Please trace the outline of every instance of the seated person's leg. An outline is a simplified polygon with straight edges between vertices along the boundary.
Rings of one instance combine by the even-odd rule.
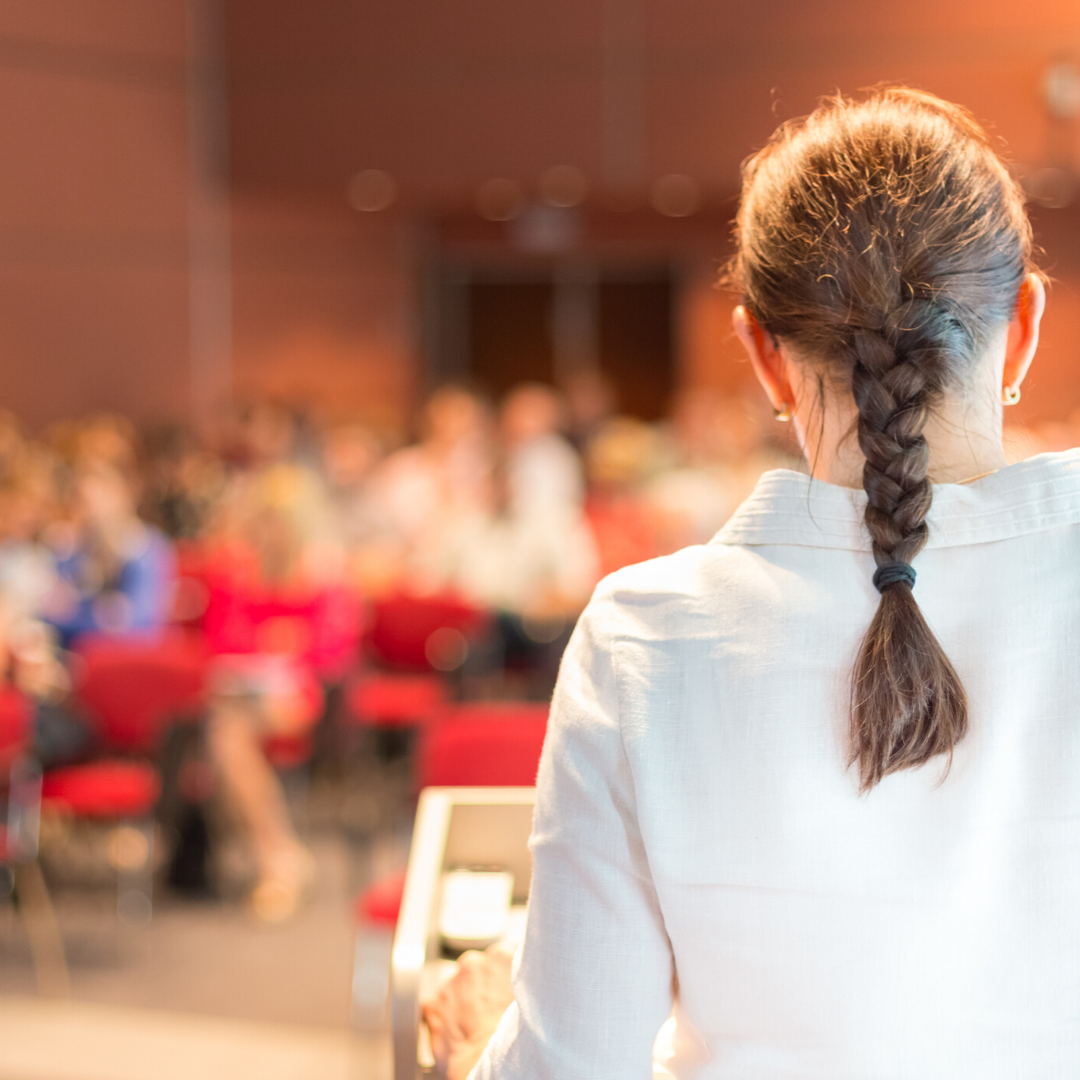
[[[252,845],[258,872],[258,881],[251,897],[255,913],[270,920],[285,918],[293,913],[312,874],[312,859],[294,831],[281,785],[263,750],[262,738],[274,725],[273,710],[266,700],[252,696],[219,695],[213,704],[208,731],[208,747],[228,795]]]

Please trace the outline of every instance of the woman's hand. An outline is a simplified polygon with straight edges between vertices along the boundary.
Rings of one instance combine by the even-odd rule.
[[[468,951],[459,958],[457,971],[440,989],[435,999],[422,1003],[422,1011],[431,1035],[432,1050],[437,1064],[448,1080],[465,1080],[477,1063],[506,1009],[513,1001],[511,982],[511,954],[498,946],[493,946],[484,952]]]

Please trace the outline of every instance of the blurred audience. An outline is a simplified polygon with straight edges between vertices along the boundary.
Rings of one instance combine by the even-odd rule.
[[[525,617],[563,617],[582,608],[597,578],[594,544],[584,521],[585,480],[579,456],[561,433],[561,402],[552,389],[533,383],[513,390],[503,403],[499,420],[500,452],[491,466],[486,512],[474,516],[471,528],[457,532],[452,584],[479,605]]]
[[[361,423],[344,423],[329,428],[322,439],[322,464],[328,491],[344,542],[349,550],[355,553],[376,542],[387,532],[379,526],[379,510],[375,503],[372,478],[383,452],[381,440]]]
[[[471,646],[455,691],[547,697],[574,621],[602,574],[712,537],[764,468],[791,463],[769,440],[781,433],[741,398],[698,389],[681,393],[667,422],[653,424],[618,414],[610,382],[594,371],[569,379],[562,393],[540,384],[519,385],[495,404],[465,386],[439,387],[422,404],[414,443],[393,446],[360,422],[320,425],[302,410],[271,402],[242,402],[220,414],[211,435],[174,425],[139,432],[124,418],[102,416],[53,424],[37,439],[28,438],[14,416],[0,414],[0,670],[35,706],[35,751],[46,768],[83,759],[93,751],[88,727],[79,715],[71,652],[87,634],[154,635],[171,625],[209,655],[209,705],[197,753],[203,776],[213,776],[234,837],[242,839],[254,868],[250,907],[263,920],[282,920],[298,908],[310,881],[313,864],[291,816],[280,776],[282,768],[308,759],[317,725],[329,717],[327,702],[360,664],[363,603],[384,595],[448,600],[476,608],[494,633]],[[1057,429],[1022,433],[1025,447],[1080,438],[1080,415]]]
[[[377,434],[355,421],[322,428],[302,411],[273,402],[243,401],[222,414],[213,440],[178,425],[155,428],[141,438],[126,419],[106,416],[52,425],[39,443],[26,440],[15,417],[0,413],[0,480],[5,486],[5,553],[0,554],[0,590],[31,595],[9,601],[54,628],[64,648],[86,633],[145,633],[159,629],[183,608],[183,621],[197,626],[208,598],[200,593],[198,616],[193,618],[188,569],[174,598],[175,542],[184,568],[201,565],[210,551],[236,550],[242,536],[267,546],[279,527],[267,506],[252,512],[256,491],[294,487],[306,513],[304,559],[332,534],[335,555],[325,557],[342,584],[367,597],[397,591],[419,594],[451,592],[549,636],[556,624],[572,623],[599,576],[621,566],[709,539],[766,468],[789,461],[767,442],[775,433],[742,398],[694,388],[678,396],[669,422],[655,425],[616,414],[613,387],[601,372],[583,371],[568,379],[562,393],[536,383],[517,387],[494,409],[466,386],[447,385],[430,394],[420,413],[418,441],[389,451]],[[1045,442],[1072,438],[1071,433],[1043,432]],[[265,536],[255,537],[253,520],[263,521]],[[221,578],[213,609],[222,609]]]
[[[583,608],[599,576],[594,542],[584,516],[585,480],[579,456],[562,433],[562,402],[552,388],[530,383],[508,393],[500,411],[497,450],[490,463],[486,505],[449,535],[452,544],[450,586],[479,607],[493,611],[499,631],[495,649],[487,658],[488,668],[536,673],[534,693],[545,695],[553,678],[561,650],[576,615]]]
[[[674,402],[670,423],[664,426],[667,460],[648,485],[646,496],[657,530],[656,544],[665,552],[708,541],[752,489],[757,477],[767,467],[775,467],[762,453],[760,429],[750,420],[739,398],[727,399],[714,390],[703,388],[683,391]]]
[[[383,595],[451,600],[477,608],[496,631],[470,646],[456,691],[542,697],[549,694],[564,644],[597,579],[619,567],[709,540],[768,467],[803,467],[779,439],[790,434],[742,396],[693,387],[679,393],[665,422],[651,423],[618,414],[611,385],[600,373],[588,371],[568,380],[562,392],[536,383],[516,387],[496,404],[463,386],[442,386],[422,404],[415,443],[394,447],[361,422],[319,425],[305,411],[269,402],[243,402],[223,414],[210,438],[178,425],[138,432],[123,418],[104,416],[55,424],[32,440],[12,415],[0,412],[0,672],[33,704],[35,753],[46,768],[86,759],[93,751],[90,730],[80,715],[70,650],[86,634],[150,635],[175,623],[210,656],[209,701],[201,750],[236,837],[245,843],[254,871],[249,904],[258,917],[275,922],[295,912],[310,882],[313,866],[286,801],[280,769],[306,759],[338,688],[360,665],[363,603]],[[1080,409],[1060,421],[1005,432],[1011,459],[1080,444]]]

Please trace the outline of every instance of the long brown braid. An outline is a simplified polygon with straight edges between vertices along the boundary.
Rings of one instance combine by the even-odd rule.
[[[962,683],[915,601],[913,560],[927,543],[932,490],[924,427],[929,414],[949,387],[961,387],[993,335],[1012,316],[1024,275],[1033,268],[1031,232],[1019,191],[979,125],[962,109],[924,93],[897,87],[872,93],[865,101],[831,99],[805,120],[783,126],[764,149],[746,163],[731,277],[762,328],[821,370],[833,386],[852,393],[858,408],[857,438],[866,460],[863,477],[880,603],[862,643],[851,681],[850,763],[857,764],[863,791],[874,787],[885,775],[951,752],[967,730],[968,710]]]

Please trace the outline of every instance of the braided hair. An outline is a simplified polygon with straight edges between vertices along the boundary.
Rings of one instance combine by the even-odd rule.
[[[950,753],[967,730],[967,701],[959,677],[921,613],[915,597],[913,561],[928,540],[927,515],[932,501],[928,446],[923,431],[928,415],[949,388],[960,388],[997,330],[1011,319],[1025,275],[1033,268],[1032,238],[1020,191],[977,123],[964,110],[928,94],[900,87],[875,91],[864,100],[830,99],[804,120],[783,125],[765,148],[746,162],[731,276],[760,327],[817,369],[831,385],[853,395],[858,411],[857,438],[864,457],[865,522],[872,541],[880,603],[862,642],[852,678],[849,764],[857,765],[864,792],[889,774]]]

